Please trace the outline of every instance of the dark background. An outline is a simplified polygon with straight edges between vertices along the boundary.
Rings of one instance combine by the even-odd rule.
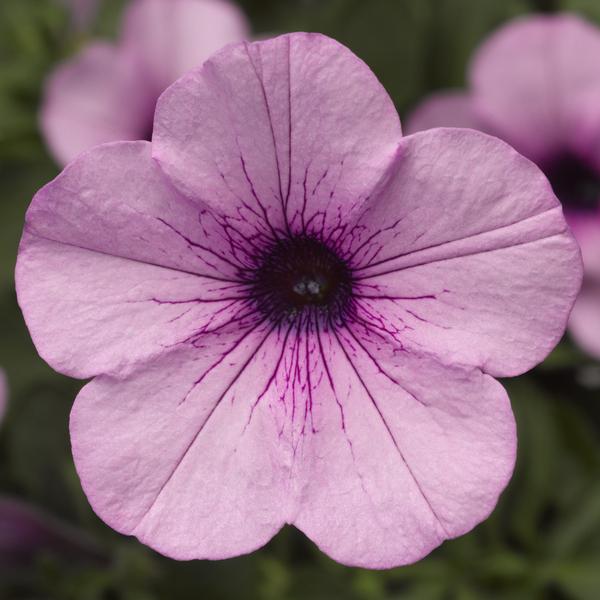
[[[35,190],[59,172],[46,150],[36,127],[42,80],[57,62],[73,53],[89,36],[114,37],[123,1],[105,0],[88,34],[74,33],[59,0],[0,0],[0,366],[6,369],[10,386],[9,411],[0,431],[0,600],[24,599],[97,600],[261,599],[268,600],[402,599],[435,600],[508,599],[600,599],[600,365],[579,352],[568,339],[535,372],[507,382],[520,432],[517,472],[492,517],[468,535],[447,543],[416,565],[380,572],[347,568],[330,561],[295,529],[286,528],[262,550],[241,558],[218,562],[176,562],[162,557],[133,540],[112,532],[91,512],[73,468],[67,430],[69,409],[81,383],[55,374],[37,356],[21,318],[14,294],[13,269],[24,212]],[[544,1],[521,0],[239,0],[258,35],[300,30],[323,32],[343,42],[370,65],[390,93],[402,117],[427,93],[440,88],[464,86],[466,65],[473,50],[487,34],[508,19],[532,11],[572,10],[600,23],[600,0]],[[35,513],[14,504],[7,504],[6,497],[27,503]]]

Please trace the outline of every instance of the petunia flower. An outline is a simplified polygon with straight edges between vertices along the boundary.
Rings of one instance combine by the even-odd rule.
[[[199,64],[224,45],[244,39],[249,34],[246,19],[236,6],[225,0],[133,0],[125,10],[120,41],[116,44],[98,41],[85,46],[79,54],[62,64],[47,79],[40,115],[40,127],[51,153],[60,164],[66,164],[81,152],[101,143],[113,141],[150,139],[155,104],[161,92],[186,71]]]
[[[342,45],[322,35],[296,33],[265,41],[229,46],[168,88],[158,102],[152,141],[105,144],[80,156],[36,195],[28,211],[16,272],[19,303],[40,355],[57,370],[70,376],[93,379],[78,395],[71,416],[72,444],[77,471],[93,508],[109,525],[176,559],[232,557],[262,547],[285,523],[294,524],[330,556],[345,564],[382,568],[417,561],[444,540],[461,535],[488,516],[511,475],[515,457],[515,422],[505,390],[494,378],[521,374],[541,361],[560,339],[581,280],[580,256],[549,183],[536,166],[501,141],[478,132],[456,129],[435,130],[403,138],[394,105],[368,67]]]
[[[473,57],[469,71],[470,91],[444,91],[433,95],[416,108],[408,120],[407,131],[414,132],[441,126],[467,127],[491,133],[507,141],[523,154],[538,164],[548,177],[563,205],[566,217],[582,249],[585,272],[584,285],[571,316],[569,329],[580,346],[596,357],[600,357],[600,29],[576,16],[564,14],[553,16],[537,16],[518,19],[502,28],[483,43]]]

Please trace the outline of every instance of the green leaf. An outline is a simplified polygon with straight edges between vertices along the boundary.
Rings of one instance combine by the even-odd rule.
[[[72,475],[74,469],[71,456],[68,432],[68,418],[71,404],[75,394],[75,386],[66,380],[60,384],[40,383],[32,386],[16,397],[11,407],[10,421],[5,432],[8,463],[13,480],[26,494],[29,499],[49,508],[56,514],[60,514],[71,520],[74,514],[74,504],[70,497],[67,481]]]
[[[530,377],[523,377],[506,383],[517,422],[518,444],[517,464],[512,482],[502,501],[501,506],[512,534],[529,549],[533,550],[542,543],[539,534],[541,516],[546,508],[552,504],[556,489],[558,456],[561,451],[561,437],[555,412],[553,399]]]
[[[8,161],[0,162],[0,295],[14,288],[14,269],[20,237],[23,229],[25,212],[32,198],[39,188],[56,176],[58,170],[50,160],[40,160],[25,164],[14,161]]]
[[[553,570],[553,576],[560,586],[569,596],[575,600],[597,600],[599,596],[600,586],[600,554],[589,556],[556,565]]]
[[[597,540],[600,535],[600,483],[596,483],[586,488],[579,490],[577,496],[575,505],[571,506],[571,510],[565,511],[550,535],[549,542],[551,552],[558,557],[564,557],[571,556],[582,550],[586,541],[590,539]],[[600,472],[597,472],[598,479],[600,479]]]

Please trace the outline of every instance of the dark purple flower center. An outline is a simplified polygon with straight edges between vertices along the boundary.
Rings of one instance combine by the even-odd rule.
[[[313,237],[303,235],[277,240],[259,259],[257,268],[252,272],[252,294],[261,310],[272,319],[279,320],[294,316],[307,310],[315,310],[335,319],[342,316],[347,307],[352,294],[352,279],[350,270],[344,261],[323,242]]]
[[[598,206],[600,199],[600,174],[582,159],[570,152],[566,152],[552,160],[543,168],[551,184],[556,195],[567,208],[578,210],[593,210]]]

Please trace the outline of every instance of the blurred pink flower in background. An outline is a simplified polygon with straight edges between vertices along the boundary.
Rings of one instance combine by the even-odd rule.
[[[71,11],[73,24],[76,28],[82,30],[86,29],[89,24],[93,19],[98,9],[101,0],[61,0]]]
[[[57,555],[66,556],[72,560],[90,561],[107,561],[106,557],[96,543],[81,531],[18,499],[0,495],[0,575],[6,570],[25,566],[45,555]]]
[[[103,554],[95,543],[81,532],[18,499],[0,495],[0,575],[5,576],[6,572],[26,565],[46,554],[58,554],[79,560],[105,560]],[[7,394],[7,386],[5,374],[0,369],[0,427],[6,410]]]
[[[469,72],[470,87],[468,92],[454,91],[440,92],[425,100],[409,117],[407,129],[409,133],[442,126],[468,127],[488,132],[507,141],[523,154],[538,164],[546,174],[563,205],[565,215],[582,250],[585,274],[583,287],[570,319],[570,331],[580,346],[596,357],[600,357],[600,29],[573,15],[564,14],[555,16],[537,16],[520,19],[502,28],[485,41],[474,55]]]
[[[77,55],[57,68],[47,79],[40,118],[42,132],[53,155],[59,163],[66,164],[81,152],[101,143],[112,141],[149,139],[152,131],[152,122],[156,101],[164,89],[189,69],[199,65],[212,53],[226,44],[244,39],[248,36],[248,25],[244,16],[235,5],[225,0],[134,0],[125,11],[120,41],[116,44],[97,41],[89,44]]]
[[[369,567],[389,567],[418,560],[445,539],[463,534],[489,515],[513,471],[516,441],[514,420],[505,390],[493,377],[518,375],[540,363],[561,337],[581,280],[580,255],[549,184],[538,168],[501,141],[473,130],[438,130],[402,138],[399,119],[390,98],[367,66],[338,42],[317,34],[292,34],[262,42],[231,45],[171,86],[158,101],[153,141],[107,143],[83,154],[37,194],[28,211],[15,275],[19,302],[39,354],[61,373],[91,380],[79,393],[70,418],[75,465],[93,509],[111,526],[176,559],[232,557],[261,547],[286,523],[294,524],[338,562]]]

